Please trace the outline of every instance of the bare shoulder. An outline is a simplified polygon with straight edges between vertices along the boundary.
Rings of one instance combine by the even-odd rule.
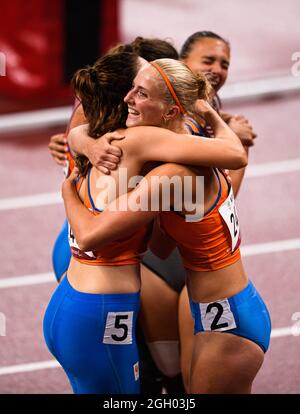
[[[152,126],[135,126],[122,131],[126,131],[126,138],[127,138],[134,141],[135,140],[139,140],[144,138],[151,137],[155,134],[156,134],[163,129],[158,127]]]
[[[70,129],[68,136],[69,135],[73,136],[77,135],[81,135],[83,134],[87,135],[89,125],[86,123],[74,127]]]
[[[161,128],[148,126],[138,126],[125,129],[119,129],[115,132],[121,133],[120,134],[125,136],[125,139],[121,140],[117,140],[113,141],[113,144],[127,151],[133,152],[137,154],[143,150],[151,138],[156,136],[157,132],[161,130]]]

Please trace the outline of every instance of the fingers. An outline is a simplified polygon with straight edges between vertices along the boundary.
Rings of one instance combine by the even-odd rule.
[[[106,154],[103,158],[104,161],[106,161],[110,162],[114,164],[118,164],[120,161],[120,157],[118,156],[113,155],[109,154]]]
[[[108,170],[112,171],[113,170],[117,169],[117,164],[105,161],[104,161],[100,164],[102,165],[97,166],[97,169],[103,172]],[[105,170],[102,171],[101,167],[102,168]],[[106,173],[108,172],[104,172]]]
[[[122,155],[122,151],[119,147],[115,146],[109,144],[109,147],[107,149],[107,154],[110,154],[116,157],[121,157]]]
[[[245,146],[249,147],[254,146],[254,143],[252,137],[242,136],[244,137],[240,138],[242,144]]]
[[[60,165],[64,166],[65,162],[67,158],[64,154],[58,153],[60,152],[51,151],[51,155],[56,163]]]
[[[113,132],[105,134],[105,138],[109,144],[112,140],[120,140],[125,138],[125,135],[123,135],[117,132]]]
[[[95,168],[99,169],[98,170],[104,174],[108,175],[110,174],[110,170],[104,167],[100,166],[99,166]]]
[[[58,165],[64,165],[64,162],[67,158],[66,154],[68,151],[68,146],[66,145],[67,141],[65,135],[66,134],[60,133],[62,134],[58,134],[51,136],[48,146],[50,153],[54,160]]]
[[[50,142],[48,145],[48,149],[49,147],[50,151],[54,151],[59,152],[64,154],[68,152],[68,146],[64,144],[59,144],[54,142]]]
[[[52,136],[51,135],[50,142],[54,142],[60,144],[66,144],[67,142],[66,138],[65,133],[59,133],[61,134],[56,134]]]
[[[103,142],[99,141],[99,145],[101,149],[105,154],[106,155],[110,154],[117,157],[121,157],[122,153],[122,150],[118,147],[114,145],[111,145],[107,140],[103,146]],[[95,148],[98,148],[97,142],[95,142]],[[106,136],[105,137],[106,139]]]

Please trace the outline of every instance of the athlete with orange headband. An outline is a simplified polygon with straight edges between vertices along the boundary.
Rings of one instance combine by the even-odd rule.
[[[188,287],[196,334],[193,347],[193,358],[189,391],[193,393],[249,393],[254,379],[262,363],[269,344],[271,325],[267,308],[252,284],[246,277],[240,257],[239,244],[239,228],[232,189],[225,176],[216,169],[166,164],[152,170],[129,195],[120,196],[120,202],[124,202],[122,211],[105,211],[97,217],[92,216],[82,205],[72,183],[73,176],[64,183],[63,192],[67,215],[82,250],[101,248],[112,241],[131,233],[152,220],[158,215],[159,211],[131,211],[131,206],[136,204],[136,200],[151,200],[156,194],[151,193],[151,181],[153,177],[181,177],[182,181],[189,176],[193,182],[193,197],[196,196],[196,178],[200,175],[204,177],[204,217],[194,222],[187,222],[186,217],[191,212],[184,208],[179,211],[163,211],[160,215],[161,226],[178,245],[188,275]],[[125,99],[129,107],[128,126],[134,124],[138,117],[139,123],[151,121],[156,117],[170,126],[173,122],[177,123],[179,113],[185,112],[186,104],[182,95],[183,77],[178,80],[178,62],[161,59],[139,72],[132,89]],[[173,101],[173,107],[167,120],[163,115],[162,108],[157,108],[154,114],[153,96],[161,96],[161,101]],[[205,117],[214,116],[211,108],[206,106]],[[174,200],[179,196],[173,192],[171,207],[175,208]],[[143,139],[137,145],[143,146]]]

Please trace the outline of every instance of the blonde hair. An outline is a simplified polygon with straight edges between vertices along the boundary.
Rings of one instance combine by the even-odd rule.
[[[166,76],[171,84],[174,91],[181,105],[186,112],[192,112],[197,99],[201,99],[208,100],[212,89],[210,84],[204,74],[194,74],[185,63],[172,59],[158,59],[152,62],[159,66]],[[172,95],[161,73],[157,69],[157,78],[161,84],[161,88],[164,101],[168,104],[173,104],[177,102]]]

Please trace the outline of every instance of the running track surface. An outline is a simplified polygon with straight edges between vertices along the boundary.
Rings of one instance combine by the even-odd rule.
[[[300,319],[299,277],[300,259],[299,211],[300,193],[300,166],[299,115],[300,95],[287,97],[261,101],[225,108],[234,113],[242,113],[250,119],[258,135],[255,147],[251,150],[249,171],[238,199],[239,216],[242,229],[245,268],[266,301],[272,317],[274,335],[263,366],[254,383],[253,393],[300,393],[300,363],[298,355],[300,337],[288,329],[297,323],[292,317]],[[28,208],[23,207],[24,197],[42,193],[54,193],[59,191],[62,175],[61,171],[50,159],[47,149],[49,135],[59,131],[53,129],[1,137],[0,186],[1,190],[0,207],[1,239],[0,306],[0,393],[70,393],[71,389],[61,368],[51,366],[52,357],[46,348],[42,333],[43,313],[56,286],[54,280],[47,283],[33,284],[32,280],[25,285],[26,276],[31,275],[35,281],[41,273],[41,279],[47,280],[47,273],[51,271],[51,253],[53,242],[64,218],[63,205],[58,203]],[[10,207],[1,210],[5,202],[10,201]],[[48,364],[33,365],[40,362]],[[277,68],[282,69],[278,62]]]

